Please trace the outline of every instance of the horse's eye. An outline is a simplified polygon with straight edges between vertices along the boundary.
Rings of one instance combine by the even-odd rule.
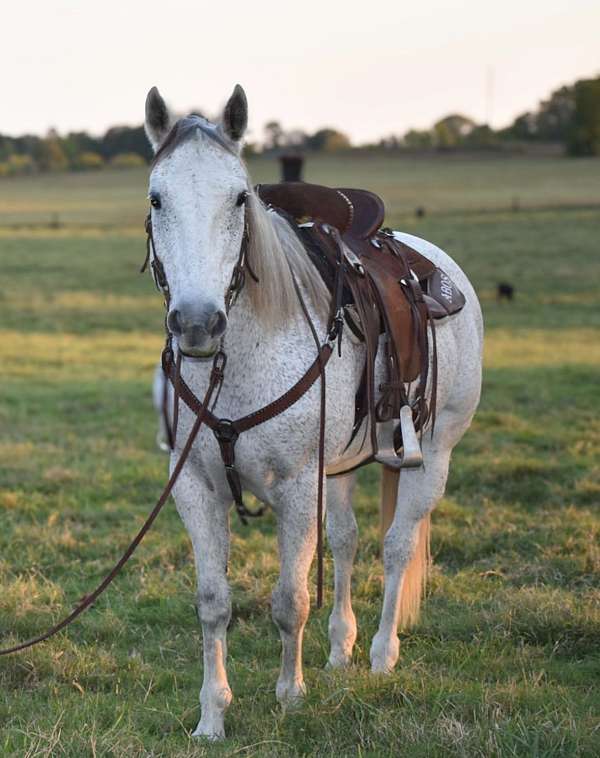
[[[159,195],[155,193],[152,193],[149,197],[150,202],[151,206],[155,209],[160,209],[161,207],[161,200]]]
[[[239,193],[239,194],[236,201],[236,205],[239,207],[243,205],[244,205],[247,200],[248,196],[248,192],[247,191],[243,191]]]

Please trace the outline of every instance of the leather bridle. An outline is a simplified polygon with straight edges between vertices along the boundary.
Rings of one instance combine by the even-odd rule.
[[[218,444],[228,484],[237,513],[242,523],[247,525],[247,519],[261,516],[264,512],[264,506],[253,512],[244,504],[240,477],[236,467],[235,446],[240,434],[266,422],[282,413],[298,401],[320,376],[321,387],[317,513],[317,606],[322,606],[323,566],[323,540],[322,536],[324,459],[325,393],[325,366],[331,356],[336,338],[340,353],[343,322],[341,303],[344,265],[341,250],[332,298],[325,342],[321,344],[291,265],[290,272],[299,303],[317,348],[317,357],[301,378],[282,396],[262,408],[236,420],[217,416],[200,401],[181,377],[181,352],[174,353],[171,333],[165,318],[166,341],[162,356],[162,366],[165,376],[173,386],[173,402],[172,423],[169,424],[167,384],[163,396],[163,414],[169,446],[173,449],[176,441],[179,400],[183,400],[187,407],[211,429]],[[248,257],[249,225],[245,216],[243,236],[239,254],[225,297],[226,313],[233,306],[244,286],[247,271],[255,282],[259,282],[251,267]],[[170,291],[163,264],[157,254],[153,235],[151,218],[149,213],[145,225],[147,236],[147,255],[141,270],[145,270],[150,260],[155,283],[164,295],[167,314],[170,304]],[[227,357],[222,343],[214,358],[223,374],[227,361]]]

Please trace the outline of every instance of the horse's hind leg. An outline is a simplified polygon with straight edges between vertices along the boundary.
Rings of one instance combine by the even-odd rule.
[[[352,495],[356,478],[355,473],[331,478],[327,480],[327,538],[333,554],[335,577],[334,604],[329,623],[330,652],[328,666],[333,667],[347,666],[351,661],[352,652],[356,637],[356,622],[351,603],[351,573],[357,545],[357,526],[352,507]]]
[[[384,539],[383,561],[385,582],[383,608],[379,628],[372,641],[370,657],[373,672],[388,672],[392,670],[399,656],[399,641],[397,633],[399,622],[404,622],[400,617],[403,588],[407,567],[415,551],[421,531],[421,523],[433,509],[444,492],[448,473],[451,445],[433,447],[431,439],[424,435],[423,444],[424,466],[419,469],[406,469],[401,472],[399,489],[393,521]],[[436,427],[436,439],[442,440],[446,436],[442,433],[443,419],[439,417]],[[421,591],[419,586],[414,591]]]

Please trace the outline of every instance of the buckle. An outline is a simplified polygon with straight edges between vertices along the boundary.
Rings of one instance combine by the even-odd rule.
[[[239,433],[236,429],[232,420],[223,418],[218,421],[218,422],[213,431],[219,442],[228,443],[235,443],[239,436]],[[228,466],[233,469],[235,467],[231,464]],[[226,467],[228,467],[226,463]]]
[[[343,308],[339,308],[333,320],[331,328],[327,336],[327,341],[330,347],[332,348],[337,338],[338,344],[338,355],[341,356],[341,341],[344,324],[344,313]]]
[[[219,349],[215,354],[213,359],[213,363],[211,373],[211,381],[220,382],[224,379],[224,372],[227,361],[227,356],[223,350]]]

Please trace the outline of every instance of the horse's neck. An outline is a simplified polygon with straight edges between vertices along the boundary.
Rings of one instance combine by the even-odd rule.
[[[299,306],[294,317],[283,317],[274,329],[264,327],[259,316],[255,311],[251,300],[246,293],[242,292],[237,303],[233,307],[230,313],[229,325],[224,344],[226,352],[233,362],[242,364],[241,368],[256,363],[263,368],[267,368],[262,362],[266,359],[281,361],[292,360],[295,353],[302,357],[308,353],[313,354],[316,348],[311,332]],[[313,312],[310,303],[304,299],[320,339],[324,339],[324,327],[317,314]],[[252,357],[256,360],[247,360]]]

